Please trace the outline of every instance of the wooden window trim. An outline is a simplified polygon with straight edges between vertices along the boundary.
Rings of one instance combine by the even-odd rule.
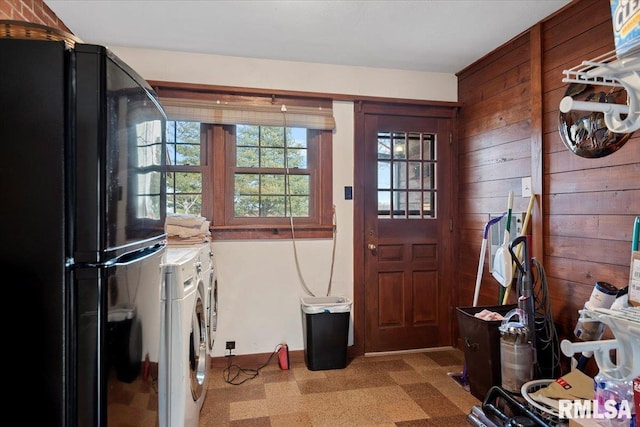
[[[205,156],[202,163],[202,215],[211,220],[210,229],[213,240],[238,240],[271,239],[312,238],[331,239],[334,234],[332,181],[333,177],[332,158],[332,132],[328,130],[309,130],[310,138],[318,138],[318,148],[311,155],[316,156],[316,173],[312,180],[312,199],[310,209],[316,214],[311,218],[293,218],[293,235],[289,218],[261,218],[258,222],[238,221],[232,218],[233,214],[232,198],[225,195],[233,194],[232,174],[227,166],[231,159],[227,145],[229,141],[225,125],[202,125],[202,149]],[[241,98],[245,102],[252,102],[257,105],[269,102],[280,102],[290,105],[310,106],[319,104],[318,97],[305,98],[303,94],[292,94],[273,92],[270,97],[260,93],[253,94],[245,92],[238,94],[223,93],[225,99],[233,99],[234,95]],[[156,87],[159,97],[166,97],[209,99],[220,99],[220,93],[199,85],[197,90],[190,90],[179,83],[172,87],[166,84],[161,87]],[[322,105],[331,106],[331,99],[325,99]]]
[[[212,218],[211,231],[213,240],[272,239],[292,239],[290,218],[260,218],[257,224],[254,219],[235,218],[233,214],[233,203],[229,197],[220,197],[219,194],[233,194],[233,168],[226,166],[233,161],[233,151],[228,148],[234,141],[225,125],[212,125],[210,130],[213,158],[209,159],[212,165],[211,172],[212,181],[214,186],[213,207],[210,215],[206,216]],[[332,137],[330,131],[309,131],[317,146],[309,154],[316,157],[314,161],[315,174],[312,175],[312,196],[310,210],[317,215],[308,218],[293,218],[295,238],[331,238],[333,231],[332,184]],[[214,141],[223,141],[225,143],[214,143]]]

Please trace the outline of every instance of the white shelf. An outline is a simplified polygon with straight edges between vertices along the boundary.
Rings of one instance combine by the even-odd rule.
[[[611,132],[622,133],[630,133],[640,129],[640,57],[635,56],[619,59],[613,51],[588,61],[584,61],[579,65],[563,72],[565,76],[562,81],[566,83],[577,83],[625,88],[628,96],[628,105],[605,103],[577,101],[569,96],[564,97],[560,103],[560,111],[564,113],[574,110],[600,112],[604,114],[605,123]]]
[[[630,381],[640,375],[640,307],[613,310],[609,309],[582,310],[589,321],[598,321],[608,326],[615,338],[610,340],[590,341],[574,343],[564,339],[561,344],[562,353],[566,356],[571,356],[575,353],[588,351],[592,351],[600,372],[608,377],[625,381]],[[616,362],[612,360],[610,351],[616,351]]]

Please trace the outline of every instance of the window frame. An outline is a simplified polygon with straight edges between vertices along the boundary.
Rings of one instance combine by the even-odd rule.
[[[290,218],[245,218],[235,217],[233,205],[235,164],[235,141],[234,126],[224,125],[211,125],[213,158],[209,160],[213,163],[211,180],[215,187],[211,230],[214,239],[252,239],[261,238],[284,239],[292,237]],[[333,229],[332,182],[332,138],[331,131],[321,130],[308,130],[308,163],[314,162],[313,167],[309,167],[311,196],[308,217],[293,217],[295,237],[310,238],[328,238],[332,236]],[[221,192],[226,196],[220,197]]]
[[[207,161],[208,157],[207,155],[208,149],[206,141],[205,130],[200,123],[200,157],[198,165],[184,165],[170,164],[166,161],[165,168],[165,175],[166,173],[165,185],[168,186],[169,180],[169,174],[176,173],[199,173],[201,178],[201,187],[202,191],[201,196],[201,205],[204,209],[204,191],[205,183],[204,172],[207,167]],[[183,120],[175,120],[167,119],[166,122],[179,122]],[[168,192],[166,194],[166,203],[168,203],[170,196]],[[168,138],[165,124],[165,137],[168,141]],[[189,194],[187,193],[177,193],[180,194]],[[164,144],[168,144],[167,140]],[[168,148],[164,152],[168,152]],[[171,196],[171,197],[175,196],[175,193]]]
[[[299,224],[313,224],[318,222],[317,199],[316,194],[319,187],[318,178],[320,144],[320,137],[317,131],[307,129],[307,167],[300,173],[289,171],[289,175],[309,175],[309,216],[303,217],[294,217],[294,223]],[[227,184],[226,191],[231,194],[235,193],[235,174],[253,172],[257,174],[267,174],[272,173],[280,175],[288,175],[284,168],[267,168],[237,167],[236,162],[237,149],[235,126],[227,126],[226,138],[224,142],[227,161],[225,180]],[[232,201],[225,206],[226,223],[230,225],[252,225],[255,221],[255,217],[235,217],[235,205]],[[270,225],[281,225],[284,218],[290,226],[290,220],[286,217],[260,217],[261,222]]]
[[[309,163],[313,160],[314,170],[310,177],[311,192],[309,217],[257,218],[235,218],[233,205],[234,187],[235,143],[235,126],[229,125],[201,123],[201,134],[202,210],[201,215],[210,220],[210,230],[213,240],[275,239],[306,238],[332,238],[334,230],[332,147],[333,132],[329,130],[319,130],[307,129]],[[161,98],[203,99],[236,102],[245,102],[249,105],[282,104],[294,106],[311,106],[320,105],[324,108],[332,108],[332,99],[296,93],[256,93],[249,90],[243,91],[236,88],[229,92],[204,85],[196,85],[176,83],[170,85],[165,82],[160,86],[154,83],[154,88]]]

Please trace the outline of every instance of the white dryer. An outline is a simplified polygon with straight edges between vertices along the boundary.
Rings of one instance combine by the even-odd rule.
[[[213,350],[216,336],[218,313],[218,288],[217,277],[214,262],[214,255],[211,243],[206,243],[201,246],[199,253],[199,257],[201,269],[201,274],[204,281],[205,297],[206,327],[207,350],[210,356],[213,356]]]
[[[167,248],[163,267],[163,289],[161,301],[161,338],[159,368],[159,427],[198,427],[199,415],[207,390],[207,369],[209,360],[206,327],[205,291],[206,285],[202,275],[200,247],[171,247]]]

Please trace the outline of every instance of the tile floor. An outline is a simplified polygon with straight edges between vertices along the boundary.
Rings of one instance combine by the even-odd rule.
[[[364,357],[359,357],[349,362],[345,369],[309,371],[303,360],[292,360],[290,371],[280,370],[275,358],[261,370],[258,376],[239,385],[228,384],[223,377],[224,367],[211,368],[208,391],[200,416],[200,427],[259,427],[264,426],[281,427],[329,427],[352,426],[388,427],[439,426],[469,426],[466,417],[472,406],[481,403],[447,374],[461,371],[464,363],[464,354],[456,349],[439,349],[435,351]],[[259,364],[241,368],[256,368]]]

